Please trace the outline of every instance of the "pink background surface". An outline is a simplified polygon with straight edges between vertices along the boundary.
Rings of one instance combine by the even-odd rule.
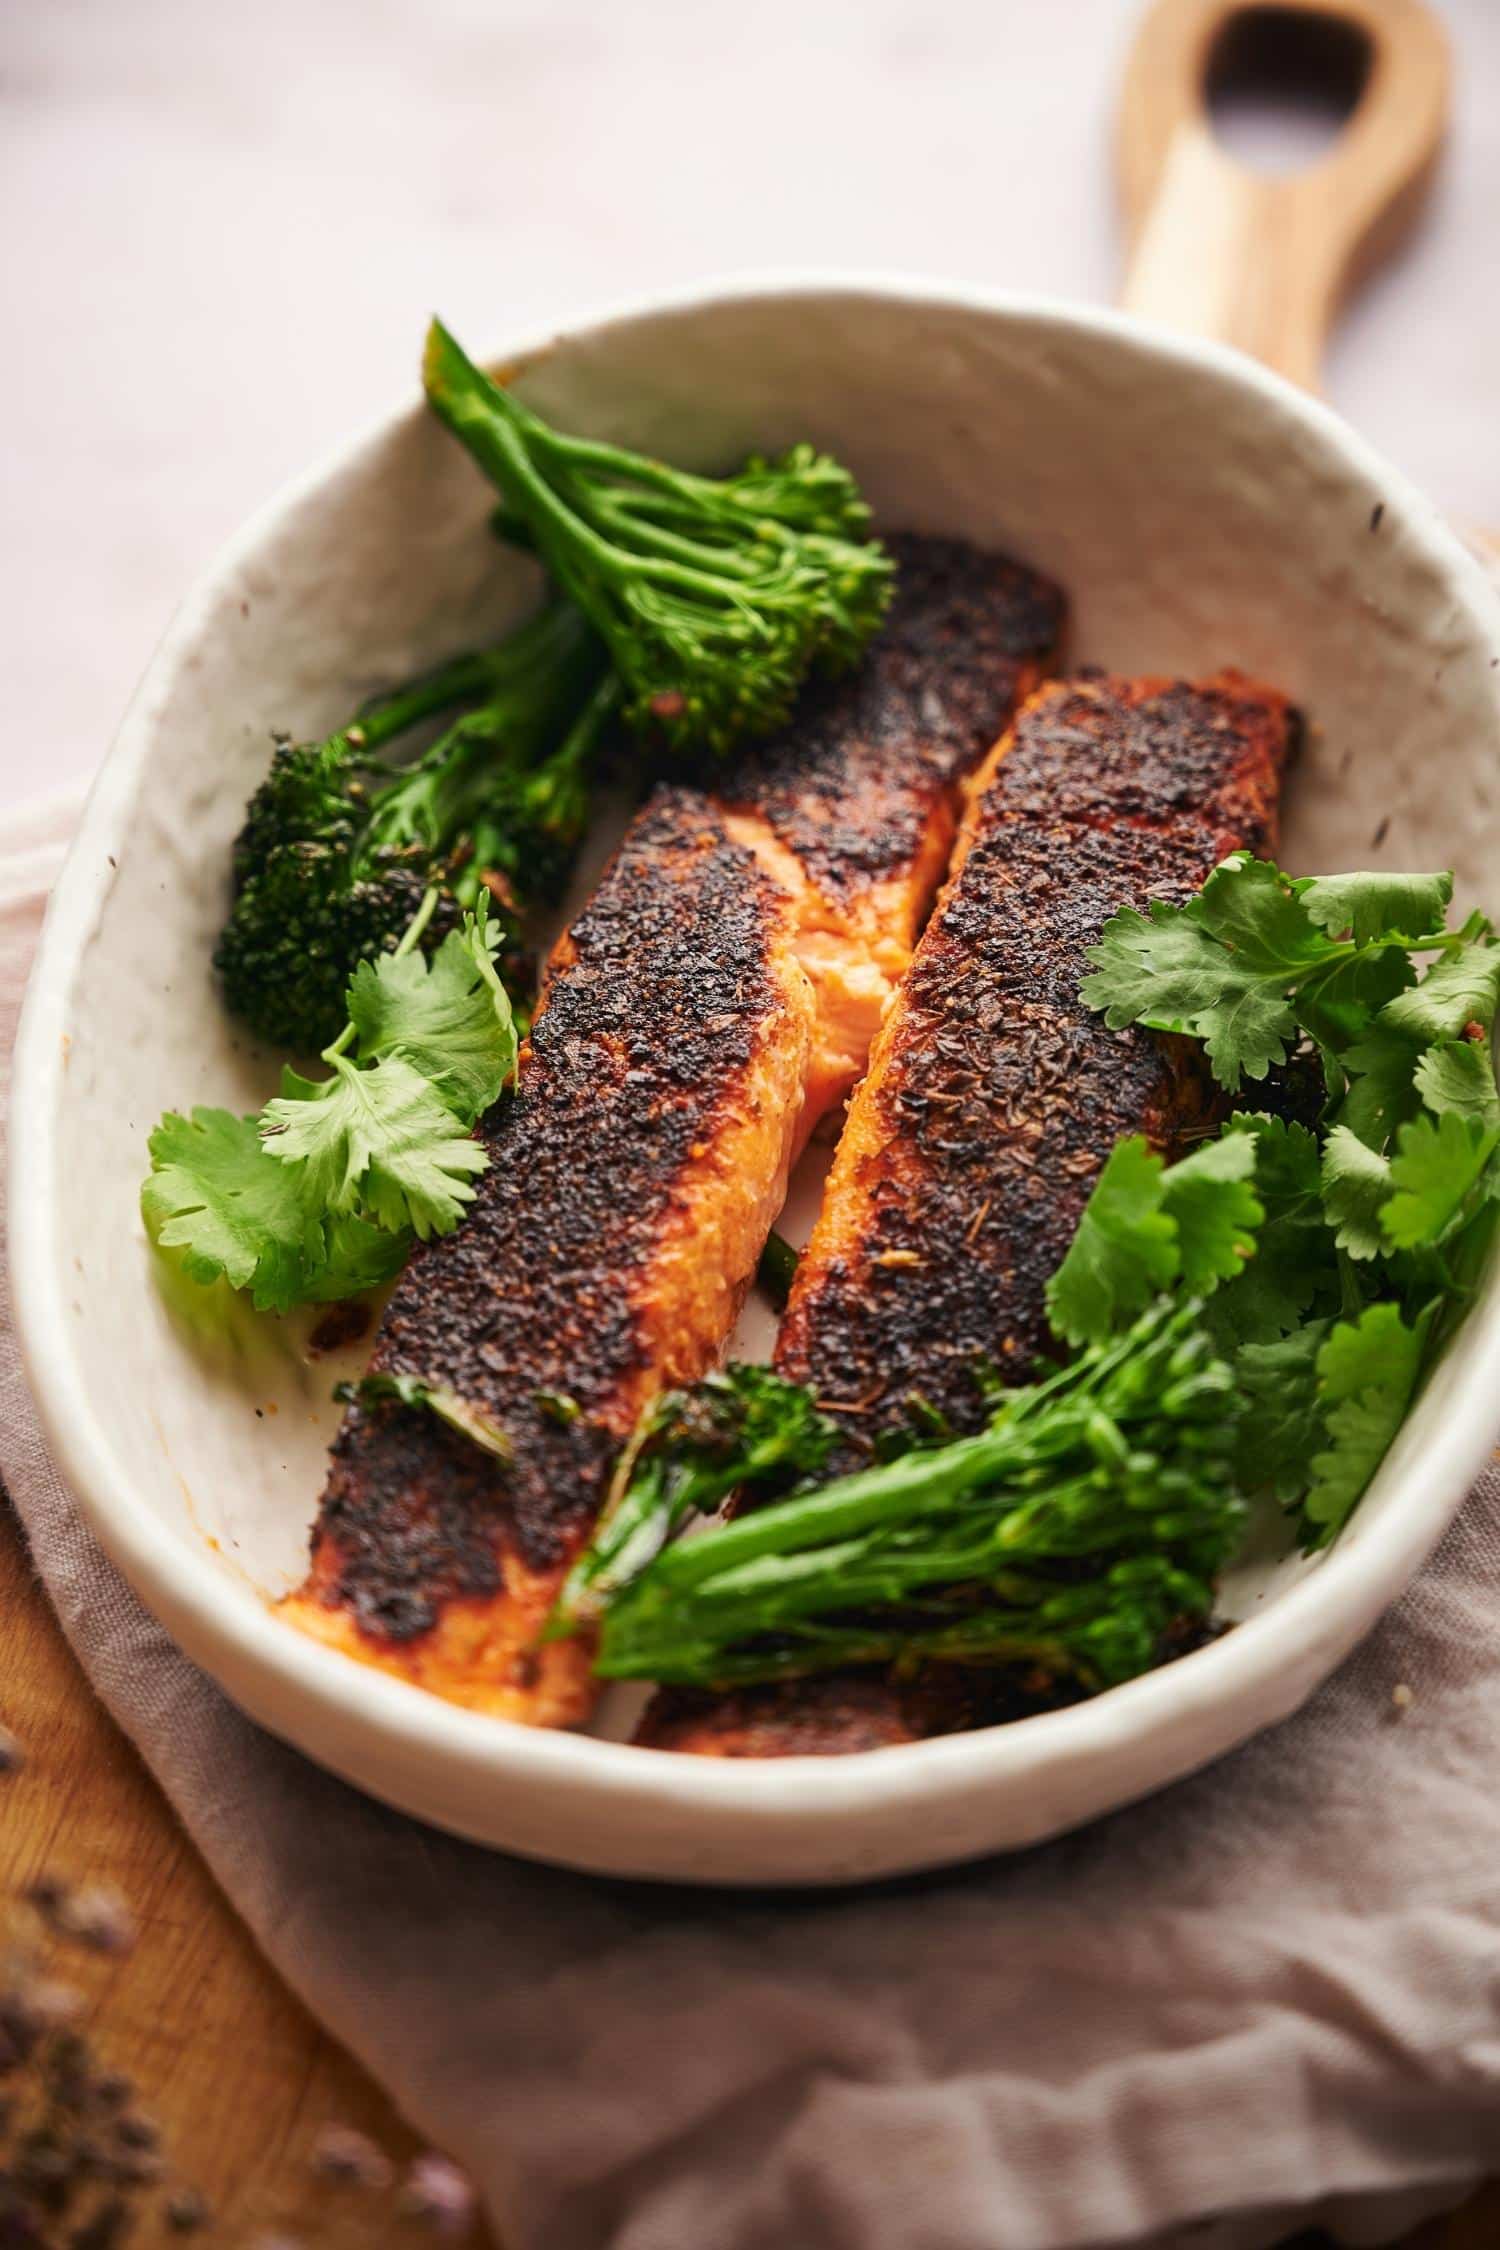
[[[278,484],[413,387],[422,325],[433,308],[480,348],[598,301],[727,269],[799,263],[898,268],[1107,301],[1121,266],[1109,162],[1113,105],[1135,0],[755,0],[293,0],[207,8],[199,0],[14,0],[0,24],[0,390],[6,434],[0,488],[8,721],[0,735],[0,808],[93,771],[174,603],[219,545]],[[1447,0],[1458,57],[1458,112],[1450,157],[1421,231],[1350,309],[1327,370],[1332,400],[1460,519],[1500,526],[1496,367],[1500,364],[1500,9],[1495,0]]]

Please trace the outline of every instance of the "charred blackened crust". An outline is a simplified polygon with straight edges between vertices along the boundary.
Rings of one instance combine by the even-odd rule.
[[[419,1408],[352,1408],[337,1441],[314,1544],[313,1594],[327,1606],[345,1606],[367,1634],[400,1643],[429,1630],[448,1601],[499,1590],[502,1547],[538,1571],[565,1561],[593,1520],[613,1456],[635,1418],[634,1380],[662,1346],[642,1318],[642,1299],[668,1211],[787,1003],[770,963],[786,900],[746,851],[729,840],[713,803],[690,791],[662,789],[632,827],[590,905],[559,952],[512,1098],[499,1104],[481,1128],[492,1158],[462,1229],[416,1251],[386,1313],[371,1367],[442,1380],[500,1424],[514,1457],[503,1466]]]
[[[1042,689],[1024,712],[971,821],[960,871],[919,947],[893,1019],[847,1129],[861,1152],[850,1193],[861,1223],[804,1261],[778,1345],[777,1366],[836,1410],[846,1439],[838,1466],[854,1466],[882,1432],[906,1423],[918,1397],[962,1431],[978,1427],[987,1413],[979,1378],[988,1367],[1019,1381],[1049,1344],[1043,1296],[1106,1154],[1121,1135],[1143,1131],[1156,1147],[1175,1151],[1213,1116],[1213,1092],[1193,1049],[1139,1030],[1114,1033],[1078,998],[1087,949],[1119,906],[1189,896],[1228,849],[1271,843],[1279,779],[1295,729],[1285,699],[1232,678],[1200,685],[1099,679]]]
[[[856,672],[807,691],[786,734],[744,757],[714,784],[727,802],[760,814],[826,897],[838,902],[916,859],[935,804],[976,767],[1024,694],[1052,670],[1066,611],[1060,589],[1023,565],[957,541],[897,533],[886,541],[897,568],[896,591],[884,628]]]

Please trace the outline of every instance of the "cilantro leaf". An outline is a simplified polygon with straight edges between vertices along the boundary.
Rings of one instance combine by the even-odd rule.
[[[1179,1280],[1189,1292],[1204,1292],[1242,1272],[1255,1247],[1255,1231],[1264,1213],[1251,1185],[1257,1151],[1252,1137],[1238,1134],[1210,1142],[1169,1168],[1138,1134],[1115,1144],[1081,1215],[1069,1250],[1048,1285],[1047,1308],[1054,1331],[1070,1343],[1099,1342],[1140,1311],[1159,1291]]]
[[[1310,1548],[1328,1545],[1345,1523],[1380,1465],[1405,1416],[1417,1382],[1429,1317],[1426,1313],[1409,1328],[1394,1303],[1381,1303],[1368,1307],[1357,1321],[1336,1323],[1319,1350],[1316,1368],[1328,1442],[1311,1460],[1311,1482],[1302,1510],[1304,1544]]]
[[[235,1289],[249,1289],[257,1309],[285,1311],[300,1299],[310,1232],[295,1182],[265,1161],[255,1121],[218,1108],[197,1107],[189,1117],[168,1112],[148,1138],[151,1169],[141,1189],[141,1208],[148,1230],[161,1247],[181,1251],[183,1267],[193,1280],[207,1285],[223,1277]]]
[[[401,1055],[388,1056],[363,1069],[329,1050],[334,1076],[316,1086],[313,1098],[284,1095],[268,1104],[263,1117],[263,1147],[282,1164],[291,1167],[307,1204],[338,1214],[365,1206],[378,1224],[394,1232],[410,1226],[421,1240],[453,1231],[473,1195],[472,1178],[486,1167],[486,1153],[475,1140],[456,1131],[454,1116],[430,1082]]]
[[[1302,879],[1293,885],[1308,915],[1318,926],[1336,938],[1348,931],[1361,946],[1389,935],[1413,939],[1443,930],[1453,891],[1452,873],[1420,874],[1365,872]]]
[[[1233,1091],[1244,1076],[1261,1079],[1272,1065],[1283,1061],[1296,1033],[1296,1017],[1283,989],[1286,979],[1280,964],[1267,971],[1227,950],[1194,910],[1198,901],[1178,909],[1154,900],[1148,916],[1128,907],[1114,915],[1086,957],[1095,967],[1081,986],[1081,997],[1116,1030],[1137,1022],[1156,1029],[1196,1036],[1204,1041],[1215,1079]]]
[[[499,940],[482,916],[448,935],[430,961],[417,949],[405,955],[387,954],[359,963],[349,986],[348,1007],[363,1062],[400,1056],[430,1081],[463,1125],[472,1125],[495,1101],[514,1072],[518,1043],[510,1003],[492,961],[492,940]]]
[[[1465,928],[1474,932],[1470,943],[1439,958],[1416,985],[1387,1002],[1380,1021],[1424,1043],[1460,1038],[1471,1021],[1488,1032],[1493,1026],[1500,989],[1500,946],[1489,935],[1489,925],[1478,918]]]
[[[1382,1021],[1373,1026],[1368,1034],[1342,1053],[1341,1062],[1348,1075],[1344,1095],[1337,1109],[1335,1121],[1375,1151],[1384,1149],[1401,1123],[1418,1112],[1421,1100],[1413,1078],[1421,1055],[1421,1048]]]
[[[392,1232],[357,1215],[342,1215],[327,1220],[322,1227],[323,1245],[321,1259],[309,1268],[303,1293],[308,1302],[338,1302],[384,1286],[400,1272],[411,1250],[410,1232]],[[245,1120],[255,1126],[259,1139],[259,1119]]]
[[[1332,1127],[1325,1141],[1322,1164],[1322,1193],[1328,1220],[1334,1226],[1336,1245],[1357,1261],[1367,1261],[1383,1254],[1388,1247],[1380,1222],[1380,1214],[1392,1188],[1390,1164],[1344,1125]]]
[[[1225,1127],[1226,1135],[1252,1136],[1255,1144],[1255,1195],[1265,1214],[1257,1232],[1255,1254],[1205,1305],[1205,1321],[1223,1350],[1253,1342],[1267,1343],[1294,1329],[1318,1297],[1338,1289],[1333,1235],[1325,1219],[1321,1192],[1320,1155],[1316,1137],[1305,1126],[1258,1113],[1236,1112]]]
[[[188,1117],[169,1112],[149,1137],[151,1168],[140,1195],[147,1230],[162,1249],[178,1252],[188,1278],[205,1286],[224,1279],[232,1288],[248,1290],[257,1310],[285,1312],[306,1301],[334,1301],[379,1286],[394,1276],[406,1254],[407,1242],[351,1216],[324,1226],[308,1210],[294,1176],[268,1160],[255,1118],[200,1106]]]
[[[1500,1102],[1492,1058],[1487,1044],[1460,1039],[1437,1041],[1421,1055],[1414,1072],[1414,1084],[1427,1108],[1435,1112],[1453,1112],[1487,1125],[1500,1124]]]
[[[1298,1499],[1307,1487],[1309,1462],[1323,1440],[1323,1426],[1317,1379],[1318,1356],[1330,1325],[1326,1318],[1311,1320],[1278,1340],[1245,1344],[1235,1356],[1234,1367],[1242,1408],[1237,1424],[1235,1461],[1237,1478],[1248,1492],[1268,1486],[1283,1503]]]
[[[1381,1210],[1381,1225],[1388,1242],[1400,1250],[1439,1243],[1459,1216],[1471,1189],[1477,1184],[1500,1139],[1500,1128],[1449,1109],[1436,1118],[1424,1115],[1400,1128],[1397,1152],[1389,1164],[1389,1180],[1395,1191]]]
[[[1240,1275],[1256,1254],[1257,1231],[1266,1213],[1251,1183],[1256,1172],[1257,1143],[1252,1135],[1233,1133],[1207,1143],[1166,1170],[1160,1179],[1163,1207],[1177,1228],[1177,1271],[1187,1292],[1200,1295]]]
[[[1329,957],[1327,934],[1320,931],[1301,897],[1274,864],[1241,850],[1216,867],[1186,911],[1195,911],[1203,924],[1247,965],[1288,985]]]
[[[1178,1270],[1177,1225],[1163,1208],[1162,1177],[1165,1167],[1140,1134],[1118,1141],[1099,1175],[1064,1259],[1047,1285],[1046,1300],[1050,1323],[1058,1336],[1075,1345],[1098,1340],[1109,1334],[1175,1278]]]
[[[1355,952],[1333,962],[1310,976],[1297,993],[1294,1005],[1298,1020],[1324,1050],[1337,1056],[1348,1069],[1348,1050],[1369,1033],[1375,1020],[1388,1003],[1416,980],[1416,972],[1409,955],[1395,946],[1381,946],[1367,951]]]

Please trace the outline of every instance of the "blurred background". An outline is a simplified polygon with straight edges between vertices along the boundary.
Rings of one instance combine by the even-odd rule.
[[[609,299],[730,269],[807,264],[907,270],[1108,301],[1122,268],[1111,164],[1114,107],[1134,0],[472,0],[6,0],[0,15],[0,274],[8,707],[0,748],[0,809],[92,771],[171,609],[214,551],[274,488],[414,386],[422,328],[435,309],[479,347],[549,327]],[[1350,308],[1332,347],[1327,386],[1335,403],[1458,519],[1500,527],[1496,368],[1500,358],[1500,0],[1445,0],[1457,57],[1457,117],[1445,170],[1419,230]],[[1317,116],[1265,116],[1250,106],[1225,115],[1222,130],[1268,162],[1285,162],[1317,145]]]

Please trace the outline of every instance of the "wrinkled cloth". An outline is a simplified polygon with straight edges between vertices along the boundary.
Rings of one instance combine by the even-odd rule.
[[[179,1655],[90,1539],[40,1437],[6,1314],[0,1317],[0,1468],[65,1631],[103,1700],[136,1744],[272,1963],[426,2132],[474,2170],[508,2250],[1099,2250],[1128,2243],[1257,2250],[1312,2217],[1374,2243],[1459,2197],[1500,2155],[1500,1477],[1485,1476],[1424,1574],[1349,1663],[1299,1716],[1200,1776],[1056,1844],[959,1872],[831,1896],[695,1894],[558,1873],[462,1845],[374,1804],[259,1731]],[[20,986],[72,810],[62,804],[12,826],[0,850],[0,1052],[9,1057]]]

